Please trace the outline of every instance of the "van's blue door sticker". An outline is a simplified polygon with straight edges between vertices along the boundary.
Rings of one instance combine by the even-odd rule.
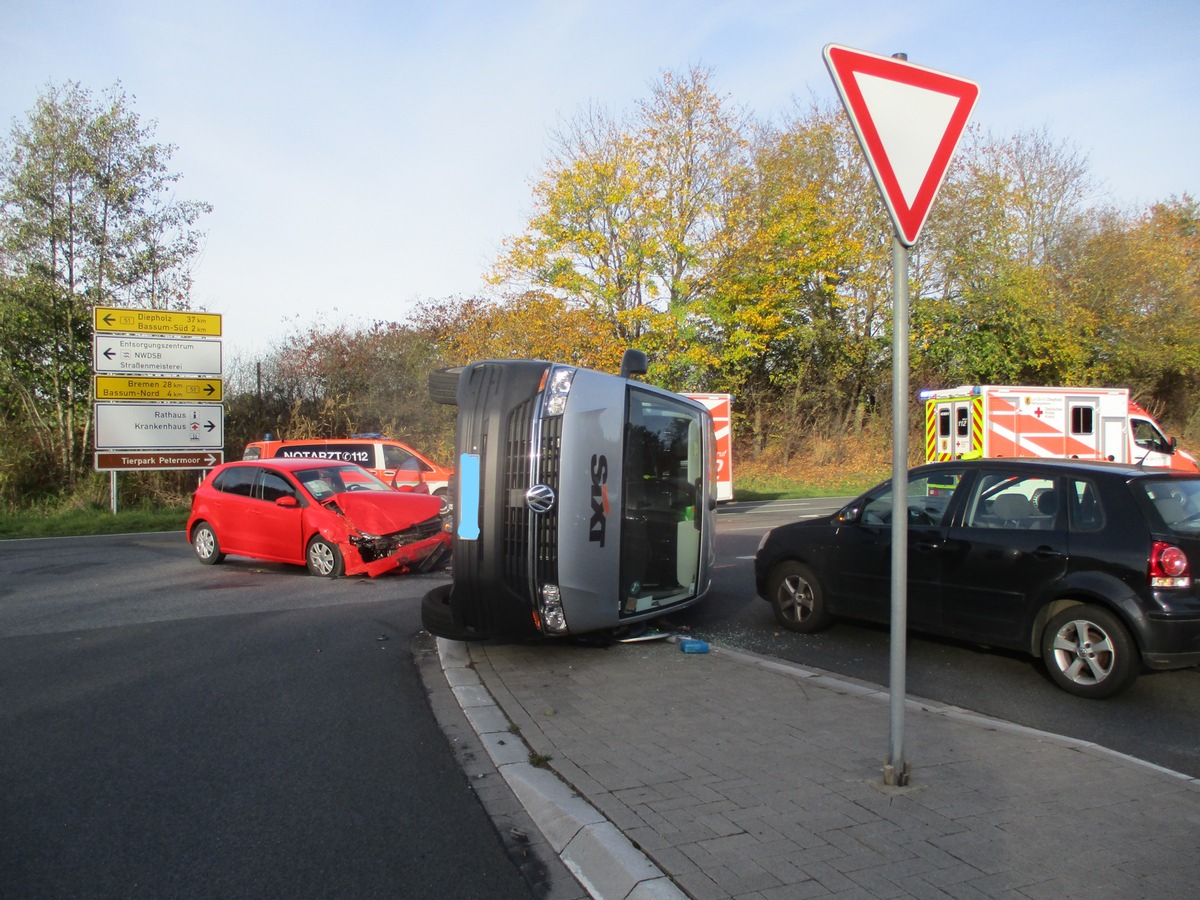
[[[458,520],[457,535],[461,540],[477,541],[480,533],[479,514],[480,480],[480,459],[478,455],[463,453],[459,457],[458,474],[459,496],[457,510]]]

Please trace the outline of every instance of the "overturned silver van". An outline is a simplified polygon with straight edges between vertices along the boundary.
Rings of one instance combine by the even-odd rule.
[[[714,555],[716,450],[711,414],[700,403],[633,379],[646,371],[645,355],[631,350],[619,376],[567,365],[533,360],[488,360],[434,374],[429,381],[434,400],[457,403],[452,583],[427,593],[422,606],[423,627],[435,635],[456,640],[575,635],[627,626],[690,605],[708,592]]]

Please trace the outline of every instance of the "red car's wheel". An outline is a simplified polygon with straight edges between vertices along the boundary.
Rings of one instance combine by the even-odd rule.
[[[314,575],[325,577],[338,577],[344,573],[344,560],[338,547],[318,535],[311,539],[306,550],[306,559],[308,571]]]
[[[198,559],[202,564],[210,565],[220,563],[224,558],[225,554],[220,550],[220,546],[215,533],[207,522],[201,522],[193,529],[191,542]]]

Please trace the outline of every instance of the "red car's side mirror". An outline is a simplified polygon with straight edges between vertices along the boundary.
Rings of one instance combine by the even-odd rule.
[[[299,503],[296,497],[288,495],[290,496],[283,496],[276,499],[275,505],[286,508],[295,508],[299,506]]]

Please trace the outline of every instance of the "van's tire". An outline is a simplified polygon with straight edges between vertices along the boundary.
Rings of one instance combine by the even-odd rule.
[[[449,603],[452,584],[444,584],[434,588],[427,592],[422,599],[421,616],[424,629],[435,636],[451,640],[466,641],[475,640],[479,638],[456,623]]]
[[[452,367],[431,372],[428,377],[429,395],[434,402],[447,405],[457,405],[457,391],[463,367]]]

